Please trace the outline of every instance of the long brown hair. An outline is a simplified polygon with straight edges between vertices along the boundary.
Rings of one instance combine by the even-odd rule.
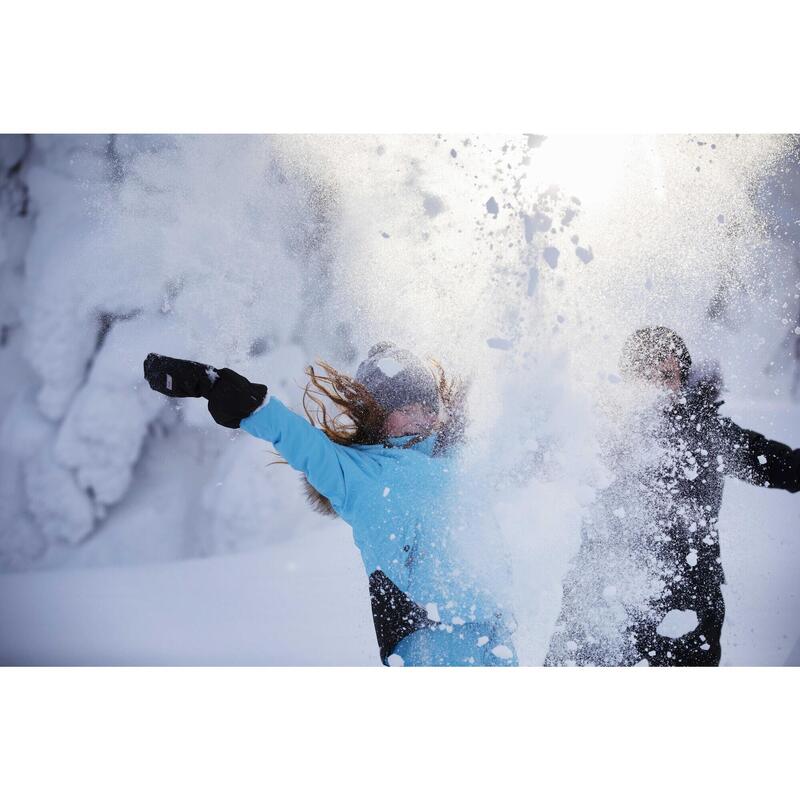
[[[385,425],[388,415],[378,404],[369,391],[359,382],[323,361],[317,361],[318,372],[311,364],[304,370],[309,379],[303,394],[303,405],[306,416],[312,425],[320,428],[331,441],[344,446],[383,444],[388,446],[388,437],[385,431]],[[434,360],[430,365],[436,381],[441,407],[440,418],[433,430],[437,437],[432,456],[441,455],[463,441],[467,423],[465,402],[469,383],[458,378],[449,379],[440,363]],[[336,516],[329,500],[317,491],[304,476],[305,493],[313,509],[325,515]],[[413,438],[402,447],[410,447],[432,434],[424,434]],[[335,409],[332,415],[328,405]]]

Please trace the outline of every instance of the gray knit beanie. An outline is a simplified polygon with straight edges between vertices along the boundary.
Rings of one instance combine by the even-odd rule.
[[[439,407],[439,395],[437,383],[431,370],[410,351],[398,348],[390,342],[380,342],[369,349],[366,359],[358,366],[355,378],[367,389],[384,411],[390,413],[406,406],[418,403],[426,406],[438,414]]]

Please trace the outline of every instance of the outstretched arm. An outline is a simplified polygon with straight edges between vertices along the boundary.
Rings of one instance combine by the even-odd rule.
[[[742,428],[726,418],[720,418],[720,427],[725,473],[757,485],[782,489],[792,492],[800,492],[800,449],[795,449],[776,441],[768,439],[760,433]]]
[[[292,467],[305,474],[310,484],[330,501],[335,510],[340,513],[345,503],[352,479],[358,471],[354,452],[344,446],[333,443],[321,429],[316,428],[305,419],[289,409],[276,397],[268,397],[264,404],[251,415],[242,420],[240,427],[252,435],[273,443],[276,449]]]
[[[321,431],[283,405],[277,398],[268,397],[266,385],[255,384],[228,368],[216,369],[208,365],[152,354],[145,360],[144,371],[151,388],[169,396],[207,397],[209,410],[217,423],[232,428],[241,428],[252,435],[270,442],[292,467],[304,473],[313,487],[328,499],[337,511],[343,508],[347,496],[348,482],[347,475],[356,472],[355,455],[349,448],[334,443]]]

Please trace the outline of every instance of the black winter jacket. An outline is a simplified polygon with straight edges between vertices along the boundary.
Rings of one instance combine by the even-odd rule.
[[[625,476],[626,486],[611,485],[600,499],[612,534],[595,539],[590,525],[585,528],[581,548],[565,581],[562,609],[545,663],[624,665],[646,658],[652,664],[719,664],[719,639],[725,610],[719,586],[724,582],[719,542],[718,523],[726,475],[757,485],[800,492],[800,451],[741,427],[720,414],[716,391],[711,384],[700,384],[667,411],[658,438],[664,455],[633,478]],[[670,609],[697,611],[699,627],[685,638],[669,639],[656,634],[656,628]],[[614,506],[623,492],[638,494],[641,519],[613,520],[613,513],[625,514]],[[631,529],[639,540],[631,544]]]

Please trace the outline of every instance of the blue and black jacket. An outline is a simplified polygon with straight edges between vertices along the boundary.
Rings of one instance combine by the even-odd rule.
[[[382,660],[386,662],[401,639],[425,627],[458,631],[459,626],[477,622],[491,624],[509,616],[465,556],[462,544],[468,527],[477,524],[474,502],[456,458],[447,453],[435,454],[436,435],[417,441],[411,436],[393,438],[382,444],[345,446],[332,442],[325,433],[286,407],[279,399],[269,396],[262,406],[240,422],[240,427],[252,435],[270,442],[290,466],[303,473],[313,488],[330,501],[332,508],[350,525],[368,576],[375,628]]]

